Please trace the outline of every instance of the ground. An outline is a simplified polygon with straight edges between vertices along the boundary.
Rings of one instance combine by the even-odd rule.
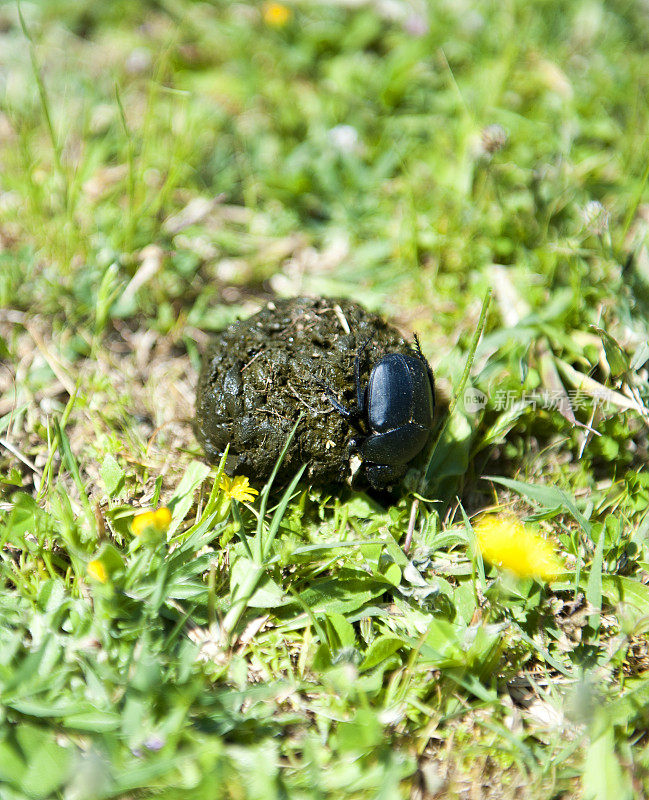
[[[649,476],[646,471],[649,374],[648,18],[643,3],[469,2],[206,3],[43,0],[0,7],[0,782],[2,798],[428,798],[630,798],[648,795]],[[435,372],[440,400],[428,465],[410,471],[391,501],[338,486],[313,488],[299,471],[285,489],[257,486],[206,462],[192,431],[197,375],[212,334],[275,299],[299,295],[350,298],[387,317],[409,340],[415,331]],[[489,529],[507,538],[499,554],[482,545]]]

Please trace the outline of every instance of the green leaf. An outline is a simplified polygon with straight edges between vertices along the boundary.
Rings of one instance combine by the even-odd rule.
[[[466,472],[468,465],[474,428],[463,413],[456,411],[446,424],[443,433],[438,439],[435,451],[430,460],[428,469],[431,480],[437,482],[446,477],[462,475]]]
[[[42,584],[38,594],[38,604],[42,611],[53,614],[65,603],[65,590],[63,581],[55,579],[49,579]]]
[[[11,354],[4,337],[0,336],[0,360],[11,361]]]
[[[531,403],[529,400],[522,400],[513,403],[511,407],[501,413],[495,422],[486,431],[479,442],[476,446],[472,455],[474,455],[486,447],[498,444],[504,441],[507,434],[511,429],[527,411]]]
[[[367,670],[372,668],[393,655],[405,644],[401,638],[387,634],[377,637],[371,644],[367,650],[364,659],[359,668],[362,671]]]
[[[61,717],[78,712],[81,707],[81,703],[74,700],[67,700],[63,698],[52,700],[48,700],[44,698],[42,700],[25,698],[12,700],[7,702],[7,706],[12,708],[25,716],[47,719]]]
[[[17,492],[12,495],[13,506],[4,520],[1,543],[7,542],[21,548],[25,546],[24,537],[26,533],[38,533],[52,529],[54,523],[52,517],[40,508],[32,497],[22,492]]]
[[[341,752],[355,752],[371,749],[379,745],[384,740],[384,730],[376,712],[368,708],[361,708],[356,713],[355,717],[349,722],[341,722],[338,727],[338,744]]]
[[[337,612],[341,614],[346,614],[359,608],[372,599],[386,592],[386,583],[379,583],[370,576],[356,577],[355,573],[348,571],[350,576],[342,576],[340,572],[336,578],[325,578],[311,583],[300,595],[304,603],[314,612]]]
[[[399,586],[401,582],[402,572],[399,566],[395,562],[390,562],[384,569],[381,564],[381,574],[388,582],[394,586]]]
[[[259,511],[255,537],[255,556],[261,562],[264,552],[268,552],[266,548],[269,546],[270,533],[265,542],[263,541],[265,518],[271,489],[277,474],[292,440],[302,419],[302,414],[301,414],[290,432],[268,480],[261,491],[259,499]],[[285,492],[281,502],[287,498],[287,492]]]
[[[402,548],[389,531],[382,532],[382,539],[384,543],[387,554],[392,560],[397,565],[403,570],[410,563]]]
[[[468,382],[478,346],[484,330],[492,297],[492,292],[490,288],[484,298],[479,319],[468,352],[463,372],[450,404],[448,413],[434,441],[429,455],[429,459],[420,481],[419,488],[420,494],[427,495],[433,475],[437,475],[439,466],[447,461],[445,476],[460,474],[464,471],[460,472],[453,471],[459,468],[457,462],[466,459],[468,464],[468,454],[472,431],[464,437],[458,438],[457,431],[446,431],[452,424],[456,429],[458,425],[463,427],[462,420],[455,421],[455,411],[460,397],[464,396],[464,390]],[[439,446],[443,439],[447,442],[446,452],[438,453]],[[468,425],[466,418],[461,415],[457,415],[464,420],[464,424]],[[448,449],[456,451],[453,456]],[[462,451],[467,451],[465,456]],[[447,447],[450,441],[451,447]]]
[[[19,785],[26,770],[26,765],[22,754],[17,746],[9,741],[0,741],[0,785],[6,782],[13,786]]]
[[[590,325],[591,329],[597,332],[601,339],[603,344],[606,357],[611,373],[613,377],[618,377],[629,370],[629,363],[627,355],[622,349],[614,338],[606,331],[594,325]]]
[[[85,512],[89,528],[96,539],[96,522],[93,510],[90,504],[83,481],[81,479],[77,462],[71,448],[69,439],[64,429],[64,425],[54,418],[54,426],[58,439],[63,462],[72,476],[79,493]]]
[[[113,455],[109,453],[104,460],[100,470],[105,489],[109,497],[113,498],[121,491],[124,486],[124,472]]]
[[[642,583],[638,580],[616,575],[603,575],[601,581],[601,592],[613,603],[621,602],[629,605],[638,611],[639,616],[649,616],[649,585]]]
[[[192,506],[195,493],[210,472],[210,467],[200,461],[193,461],[188,466],[177,488],[167,505],[172,513],[172,519],[166,535],[169,540],[187,515]]]
[[[583,778],[583,800],[631,800],[632,795],[628,780],[624,775],[615,750],[614,731],[610,726],[605,732],[590,743],[586,754]]]
[[[620,725],[629,727],[637,717],[646,728],[646,715],[649,704],[649,680],[645,677],[627,679],[625,683],[627,691],[623,694],[607,704],[603,712],[605,716],[605,725],[610,726]]]
[[[264,560],[268,559],[273,542],[278,532],[288,504],[296,488],[307,465],[303,464],[300,468],[289,485],[284,492],[280,501],[275,511],[267,532],[262,540],[261,535],[255,544],[257,551],[260,555],[260,560]]]
[[[124,560],[119,550],[109,543],[104,543],[95,557],[98,560],[100,560],[110,575],[124,568]]]
[[[250,590],[248,583],[249,576],[253,574],[259,574],[258,582],[254,591],[248,600],[247,605],[254,608],[274,608],[289,603],[290,599],[278,584],[262,571],[256,563],[245,557],[236,558],[231,570],[230,583],[231,598],[238,600],[243,598],[244,589]]]
[[[53,734],[31,725],[23,724],[17,726],[16,739],[23,753],[23,758],[27,763],[27,767],[18,785],[32,800],[39,800],[48,796],[61,786],[69,775],[73,753],[71,749],[61,747],[54,741]]]
[[[332,611],[327,614],[327,618],[330,625],[333,629],[338,639],[338,642],[341,647],[354,647],[356,643],[356,639],[355,632],[353,627],[342,614]]]
[[[597,612],[589,616],[589,626],[595,630],[599,630],[600,619],[600,615],[602,604],[602,569],[603,553],[605,538],[605,532],[603,528],[600,533],[587,582],[586,593],[586,598],[590,604]]]
[[[121,724],[121,716],[116,712],[108,711],[104,711],[97,709],[94,709],[73,714],[67,715],[61,720],[64,726],[72,729],[94,733],[111,731],[119,729]]]
[[[377,517],[381,517],[385,515],[385,510],[375,501],[364,494],[360,493],[351,498],[345,505],[345,510],[349,517],[353,517],[361,519],[373,519]]]
[[[23,413],[25,409],[29,407],[30,403],[26,403],[21,406],[19,406],[1,417],[0,418],[0,433],[3,433],[16,418],[19,415]]]
[[[565,492],[557,487],[534,484],[530,484],[507,478],[494,476],[483,476],[484,480],[489,480],[507,487],[536,503],[540,504],[544,510],[560,510],[569,512],[589,536],[592,528],[590,523],[578,509],[573,498]]]
[[[276,787],[281,785],[277,779],[280,770],[279,745],[274,739],[267,738],[258,743],[249,742],[244,746],[232,747],[229,752],[233,761],[234,767],[242,778],[242,783],[246,790],[240,796],[252,800],[277,800],[284,795],[278,791]]]

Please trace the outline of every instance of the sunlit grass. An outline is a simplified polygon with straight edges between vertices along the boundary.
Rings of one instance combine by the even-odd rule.
[[[0,8],[0,782],[2,798],[239,798],[638,797],[649,793],[647,743],[649,572],[647,443],[649,264],[647,245],[647,20],[641,5],[532,3],[384,4],[101,3],[46,0]],[[410,472],[391,507],[341,487],[312,488],[299,480],[272,490],[205,464],[190,428],[196,375],[208,335],[274,296],[303,293],[352,296],[419,335],[438,385],[437,427],[428,465]]]

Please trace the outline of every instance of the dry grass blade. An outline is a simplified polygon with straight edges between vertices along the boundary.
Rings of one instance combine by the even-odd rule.
[[[649,422],[649,409],[620,393],[606,387],[588,376],[583,374],[561,359],[556,359],[556,364],[571,385],[588,396],[597,401],[615,406],[622,410],[631,410],[637,412],[645,422]]]

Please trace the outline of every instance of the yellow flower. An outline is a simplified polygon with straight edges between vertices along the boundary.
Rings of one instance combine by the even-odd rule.
[[[529,577],[538,578],[548,581],[565,572],[565,567],[555,554],[551,545],[544,539],[524,526],[518,519],[510,516],[485,516],[474,526],[478,545],[484,559],[494,565],[508,570],[522,578]]]
[[[136,536],[140,536],[147,528],[152,528],[159,532],[165,532],[168,528],[170,524],[172,516],[170,511],[167,507],[163,506],[154,511],[149,511],[136,515],[131,523],[131,529]]]
[[[285,26],[289,21],[291,19],[292,13],[291,9],[281,3],[269,2],[264,5],[263,12],[263,18],[266,24],[270,26],[279,28]]]
[[[255,497],[260,492],[249,486],[249,479],[244,476],[236,476],[232,478],[223,473],[219,485],[227,497],[243,503],[254,501]]]
[[[103,584],[107,583],[108,579],[108,573],[104,565],[101,560],[95,559],[88,563],[87,568],[87,573],[93,578]]]

